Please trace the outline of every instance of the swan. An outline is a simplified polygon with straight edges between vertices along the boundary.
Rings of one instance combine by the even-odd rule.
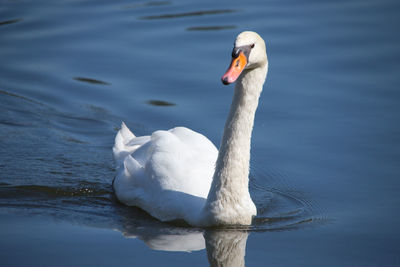
[[[202,227],[224,225],[250,225],[257,212],[256,207],[251,198],[248,187],[249,179],[250,143],[255,114],[262,89],[267,74],[268,64],[265,42],[256,32],[246,31],[239,34],[235,40],[230,67],[222,77],[222,82],[226,85],[236,82],[233,98],[229,114],[225,125],[219,152],[210,140],[203,135],[184,127],[177,127],[167,131],[163,130],[155,131],[151,135],[136,137],[123,122],[119,131],[116,136],[113,151],[116,167],[116,175],[113,182],[114,192],[119,201],[129,206],[136,206],[144,210],[152,216],[162,221],[184,221],[190,225]]]

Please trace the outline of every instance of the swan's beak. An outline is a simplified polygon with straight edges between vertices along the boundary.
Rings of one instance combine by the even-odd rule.
[[[227,85],[232,83],[235,82],[242,72],[247,64],[247,59],[243,51],[240,51],[239,55],[237,57],[233,57],[232,60],[230,67],[228,69],[221,79],[223,83],[223,84]]]

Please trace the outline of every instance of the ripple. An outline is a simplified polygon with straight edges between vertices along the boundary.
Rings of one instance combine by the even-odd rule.
[[[62,137],[63,139],[71,142],[78,141],[78,143],[87,143],[87,140],[83,140],[90,136],[100,136],[106,133],[98,129],[103,129],[108,127],[108,122],[91,114],[83,114],[75,115],[64,113],[52,113],[53,119],[51,124],[53,128],[61,131]],[[79,135],[77,136],[69,136],[72,134]]]
[[[149,16],[145,16],[139,17],[139,19],[146,20],[165,19],[177,18],[186,17],[200,16],[207,15],[212,15],[228,13],[233,13],[238,12],[238,10],[232,9],[223,9],[219,10],[212,10],[200,11],[190,12],[180,13],[168,14]]]
[[[257,207],[257,216],[253,219],[253,223],[249,230],[254,231],[273,231],[292,230],[305,227],[315,226],[328,221],[325,217],[318,204],[313,201],[305,193],[298,190],[287,182],[284,176],[279,171],[274,173],[273,177],[268,177],[264,170],[256,170],[258,179],[250,179],[250,190],[254,201]],[[274,182],[273,179],[277,179],[278,183]],[[268,183],[268,186],[259,183]]]
[[[11,97],[19,99],[26,101],[43,106],[45,105],[42,103],[27,97],[17,94],[4,90],[0,89],[0,94],[1,94]]]
[[[14,186],[5,184],[6,185],[0,185],[1,197],[6,198],[11,195],[18,195],[19,198],[44,197],[50,198],[65,197],[71,197],[94,196],[103,196],[111,192],[100,188],[98,188],[95,184],[89,185],[82,184],[76,187],[65,187],[67,186],[59,187],[54,187],[42,185],[18,185]]]
[[[225,25],[223,26],[203,26],[189,27],[185,29],[188,31],[216,31],[223,30],[234,29],[238,27],[234,25]]]
[[[176,104],[174,103],[161,100],[150,100],[146,102],[147,104],[155,106],[175,106]]]
[[[12,24],[22,21],[22,19],[11,19],[13,20],[0,21],[0,26],[11,24]]]
[[[64,139],[66,141],[71,143],[82,144],[88,144],[88,142],[83,141],[76,138],[74,138],[69,136],[65,136]]]
[[[23,124],[10,121],[6,120],[4,120],[0,119],[0,124],[8,126],[19,127],[24,127],[29,126],[24,124]]]
[[[146,7],[159,6],[169,5],[173,3],[169,1],[150,1],[148,2],[139,3],[128,5],[126,5],[122,8],[127,9],[133,9]]]
[[[83,77],[74,77],[73,79],[77,81],[93,84],[104,85],[110,85],[110,83],[96,79]]]
[[[274,231],[291,230],[309,226],[313,226],[322,222],[323,218],[317,208],[304,198],[300,197],[293,193],[274,191],[276,192],[271,191],[271,199],[270,203],[265,203],[258,208],[259,214],[253,219],[253,223],[250,228],[254,231]]]

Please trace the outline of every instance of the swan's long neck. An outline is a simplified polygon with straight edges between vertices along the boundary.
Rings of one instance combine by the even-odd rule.
[[[248,181],[250,154],[250,149],[251,137],[256,109],[258,105],[258,101],[261,90],[257,88],[257,90],[249,90],[249,86],[262,86],[262,84],[254,84],[252,72],[243,73],[243,78],[239,79],[236,84],[233,99],[228,118],[225,125],[214,176],[212,189],[217,189],[214,191],[220,191],[221,188],[227,189],[233,193],[240,193],[241,190],[247,190],[248,186]]]
[[[249,194],[248,187],[248,183],[251,137],[254,121],[255,113],[258,105],[258,101],[267,72],[267,63],[259,68],[244,71],[236,83],[233,99],[228,118],[226,122],[219,152],[212,184],[210,189],[205,208],[211,211],[211,216],[218,217],[217,220],[230,220],[225,218],[219,218],[219,216],[224,210],[247,205],[249,201],[254,206]],[[234,214],[225,216],[236,216]]]

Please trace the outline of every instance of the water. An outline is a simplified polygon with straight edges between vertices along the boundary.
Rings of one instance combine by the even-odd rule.
[[[400,151],[399,61],[400,39],[398,32],[400,4],[395,1],[241,1],[77,1],[2,1],[0,8],[0,254],[1,266],[110,266],[189,266],[215,266],[219,264],[255,266],[398,266],[400,262],[399,169]],[[139,209],[123,206],[116,201],[110,185],[115,172],[110,147],[122,120],[138,135],[182,125],[203,133],[218,145],[234,88],[221,85],[219,79],[227,67],[234,37],[240,32],[248,29],[255,30],[266,40],[270,67],[256,118],[253,135],[250,190],[259,212],[251,229],[199,229],[160,223]]]

